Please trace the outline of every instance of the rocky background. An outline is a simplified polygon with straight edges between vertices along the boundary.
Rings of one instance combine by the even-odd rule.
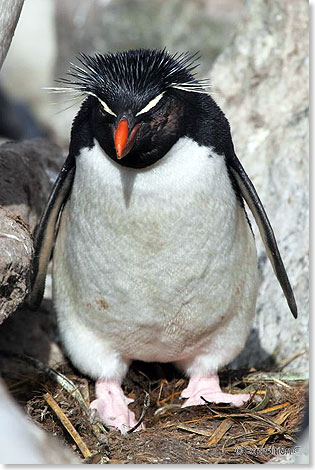
[[[280,361],[299,353],[304,353],[287,367],[303,373],[308,373],[308,316],[309,312],[308,279],[309,242],[308,235],[308,141],[308,112],[309,108],[308,95],[309,66],[308,35],[308,2],[301,0],[291,2],[268,0],[249,1],[245,17],[229,47],[220,55],[210,72],[215,93],[214,97],[226,114],[230,122],[236,152],[255,185],[272,223],[284,262],[295,293],[299,314],[297,321],[292,317],[267,257],[254,222],[258,250],[261,280],[255,324],[246,349],[236,364],[245,363],[258,367],[263,365],[266,359]]]
[[[53,134],[55,141],[66,149],[68,142],[71,122],[80,104],[66,101],[64,97],[50,94],[42,88],[56,86],[55,79],[64,76],[79,52],[92,53],[96,51],[119,50],[144,47],[151,48],[166,48],[171,51],[199,51],[202,57],[201,61],[200,74],[206,77],[215,58],[229,42],[244,10],[244,0],[69,0],[33,0],[25,3],[13,42],[3,67],[1,83],[12,97],[29,103],[43,126]]]
[[[40,88],[54,85],[54,77],[63,76],[79,51],[87,52],[123,49],[134,47],[167,47],[170,51],[201,50],[200,76],[211,76],[214,97],[230,121],[236,152],[256,187],[272,223],[297,301],[300,316],[296,321],[292,318],[264,250],[254,222],[258,251],[261,282],[255,324],[245,349],[232,365],[235,369],[242,364],[259,368],[297,356],[285,369],[304,379],[308,374],[308,107],[308,2],[304,0],[171,0],[88,0],[33,0],[25,3],[10,50],[2,69],[0,81],[0,135],[4,143],[0,148],[0,322],[0,350],[29,354],[52,366],[62,360],[48,287],[43,307],[37,314],[20,307],[28,292],[29,264],[33,249],[31,236],[54,178],[66,154],[71,123],[79,104],[65,110],[70,105],[61,98],[51,96]],[[11,45],[0,38],[0,52]],[[24,1],[10,1],[19,9]],[[24,141],[30,137],[41,138]]]

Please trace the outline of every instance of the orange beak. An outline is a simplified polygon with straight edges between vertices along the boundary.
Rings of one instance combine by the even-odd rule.
[[[136,135],[140,127],[139,123],[133,128],[129,137],[129,127],[127,119],[121,119],[114,134],[114,142],[116,151],[117,159],[121,159],[122,158],[129,153],[135,142]]]

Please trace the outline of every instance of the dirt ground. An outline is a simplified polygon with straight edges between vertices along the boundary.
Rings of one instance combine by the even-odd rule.
[[[142,414],[145,429],[122,435],[117,430],[107,430],[96,424],[91,424],[86,408],[94,396],[94,384],[75,370],[66,359],[55,370],[43,369],[41,365],[21,356],[15,359],[22,367],[15,370],[10,367],[2,372],[11,392],[23,407],[30,418],[42,428],[56,436],[86,464],[198,464],[221,463],[265,463],[275,455],[294,451],[295,442],[302,422],[307,389],[306,382],[283,374],[279,371],[224,371],[220,374],[221,384],[225,391],[233,390],[233,394],[245,388],[253,394],[251,401],[241,408],[207,403],[200,407],[179,408],[182,401],[179,396],[188,382],[171,365],[134,362],[123,384],[125,394],[135,400],[130,407],[139,419]],[[55,380],[69,380],[76,392],[68,391]],[[70,420],[78,434],[66,430],[65,418]],[[58,416],[51,401],[59,406]],[[79,392],[80,403],[76,400]]]

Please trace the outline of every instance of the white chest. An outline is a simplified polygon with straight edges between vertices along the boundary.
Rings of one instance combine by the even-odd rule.
[[[229,180],[223,158],[187,138],[182,138],[163,159],[150,168],[142,170],[128,169],[114,164],[104,153],[97,142],[91,150],[83,150],[77,160],[77,168],[71,196],[64,211],[55,254],[55,282],[57,291],[59,285],[58,302],[62,303],[63,291],[76,304],[68,315],[76,315],[83,322],[121,343],[120,348],[128,352],[132,343],[142,348],[138,358],[158,360],[144,345],[155,336],[159,349],[167,344],[169,356],[194,346],[199,337],[201,341],[205,331],[211,330],[219,317],[229,312],[235,290],[243,287],[245,273],[255,254],[252,238],[243,211],[239,206]],[[242,268],[239,261],[249,255],[249,260]],[[183,328],[187,330],[183,338]]]
[[[107,252],[114,243],[120,253],[127,242],[129,254],[139,250],[148,257],[155,256],[157,251],[165,247],[169,253],[171,244],[174,249],[179,249],[183,242],[186,250],[216,237],[233,229],[237,220],[237,202],[228,177],[223,157],[217,155],[187,138],[182,138],[164,158],[152,167],[142,170],[133,170],[116,165],[104,154],[97,142],[92,150],[83,150],[77,161],[77,169],[70,202],[72,222],[89,237],[101,247],[106,245]]]

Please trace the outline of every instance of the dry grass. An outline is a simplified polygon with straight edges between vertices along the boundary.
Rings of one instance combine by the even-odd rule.
[[[243,408],[235,408],[225,405],[213,405],[206,402],[204,406],[185,408],[180,408],[181,400],[179,395],[188,382],[170,365],[134,363],[123,385],[125,393],[135,400],[131,407],[139,418],[142,414],[147,429],[122,436],[118,431],[107,431],[101,426],[91,425],[86,406],[93,399],[94,388],[92,383],[75,371],[69,363],[63,363],[58,370],[75,385],[75,393],[56,382],[54,374],[48,375],[36,367],[24,368],[23,374],[10,368],[2,373],[12,393],[25,408],[27,413],[40,427],[57,436],[86,463],[162,464],[253,463],[265,463],[272,457],[269,450],[293,447],[302,421],[307,385],[304,380],[288,380],[274,371],[259,373],[245,370],[236,372],[224,371],[220,374],[222,387],[227,391],[233,389],[233,393],[247,389],[253,393],[252,400]]]

